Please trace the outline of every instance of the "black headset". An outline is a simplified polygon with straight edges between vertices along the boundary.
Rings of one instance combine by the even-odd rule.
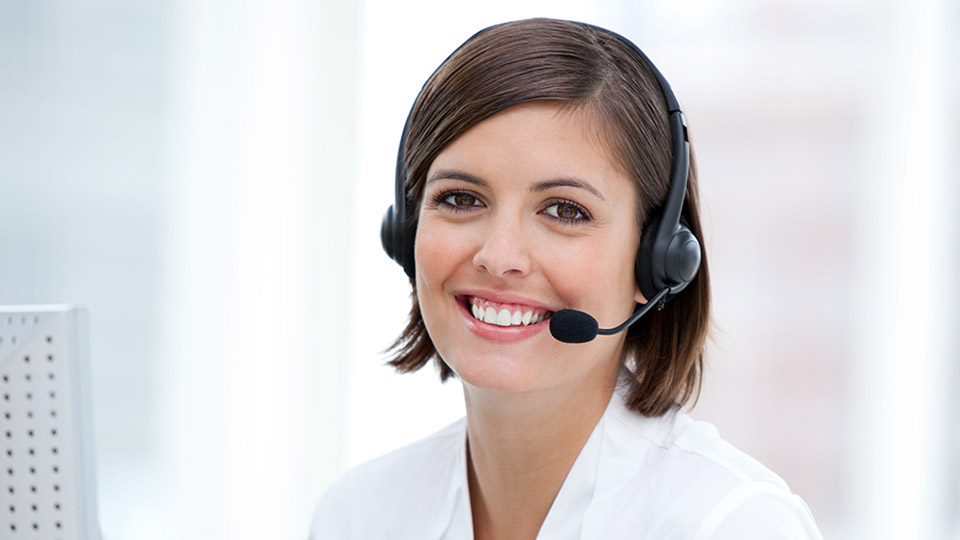
[[[649,220],[643,231],[635,263],[635,278],[642,294],[650,300],[666,289],[666,300],[684,289],[696,276],[701,260],[701,244],[683,221],[682,214],[689,169],[689,145],[685,119],[678,102],[667,81],[642,51],[631,41],[615,32],[583,23],[577,23],[615,37],[636,52],[656,78],[666,103],[671,136],[672,155],[669,192],[660,212]],[[385,213],[381,227],[381,239],[385,252],[403,268],[408,277],[415,280],[414,242],[417,224],[411,220],[407,209],[411,202],[405,189],[406,175],[404,152],[410,119],[408,114],[402,134],[396,163],[395,190],[395,202]],[[486,30],[482,30],[465,42],[464,46]]]

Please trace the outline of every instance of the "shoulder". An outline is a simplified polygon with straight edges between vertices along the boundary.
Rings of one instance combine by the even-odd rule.
[[[745,539],[812,540],[822,540],[822,535],[816,526],[808,508],[801,498],[788,490],[763,481],[754,481],[745,483],[728,492],[711,509],[698,526],[694,540],[741,540]]]
[[[452,497],[448,496],[460,466],[465,439],[465,425],[463,419],[425,438],[353,468],[336,481],[321,497],[315,509],[311,531],[311,540],[384,537],[388,533],[396,536],[401,526],[429,526],[416,517],[422,513],[425,521]]]
[[[642,417],[624,408],[610,415],[610,436],[618,447],[617,467],[627,480],[620,481],[615,512],[619,520],[629,515],[636,518],[627,520],[652,532],[656,538],[691,538],[702,540],[769,538],[780,539],[821,539],[808,509],[802,499],[790,491],[784,480],[757,461],[722,439],[712,424],[693,420],[681,408],[656,418]]]
[[[759,481],[766,482],[783,489],[787,489],[786,482],[759,462],[721,438],[716,428],[710,423],[694,420],[682,409],[678,408],[658,417],[644,417],[621,406],[604,417],[607,424],[605,439],[618,446],[616,456],[625,465],[638,468],[645,473],[673,479],[700,478],[696,484],[702,485],[706,482],[721,489],[733,488],[742,484]]]

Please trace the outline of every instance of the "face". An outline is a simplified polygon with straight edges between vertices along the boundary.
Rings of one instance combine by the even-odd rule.
[[[637,226],[637,195],[631,181],[613,160],[598,136],[599,131],[578,112],[547,103],[517,105],[484,121],[464,133],[439,154],[429,169],[420,208],[415,248],[417,294],[424,322],[438,352],[468,388],[507,392],[528,392],[564,389],[576,392],[610,387],[616,378],[625,333],[599,337],[586,344],[565,344],[554,339],[549,332],[549,315],[567,307],[594,315],[602,329],[618,325],[631,315],[635,302],[644,301],[636,285],[633,267],[639,241]]]

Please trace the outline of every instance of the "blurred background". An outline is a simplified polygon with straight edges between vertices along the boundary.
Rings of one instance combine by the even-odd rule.
[[[487,24],[534,16],[569,18],[605,26],[631,37],[656,62],[684,105],[700,171],[715,296],[715,324],[702,396],[692,414],[715,423],[726,438],[779,473],[807,501],[827,539],[960,539],[960,346],[957,337],[960,262],[960,196],[956,147],[960,144],[960,7],[946,0],[883,1],[767,0],[492,0],[477,8],[433,0],[344,2],[293,0],[130,2],[119,0],[0,0],[0,304],[77,303],[89,307],[101,524],[106,540],[306,538],[315,499],[345,469],[438,429],[464,414],[458,384],[441,385],[432,369],[401,377],[382,365],[383,351],[402,328],[409,304],[406,277],[379,249],[379,219],[393,198],[393,167],[402,123],[421,84],[452,49]]]

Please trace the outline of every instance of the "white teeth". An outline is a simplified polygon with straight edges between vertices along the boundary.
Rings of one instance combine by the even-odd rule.
[[[532,310],[526,311],[519,310],[512,312],[506,308],[502,308],[499,312],[493,307],[482,308],[478,303],[471,303],[470,310],[474,318],[485,323],[504,327],[536,324],[546,319],[545,314],[535,315]]]

